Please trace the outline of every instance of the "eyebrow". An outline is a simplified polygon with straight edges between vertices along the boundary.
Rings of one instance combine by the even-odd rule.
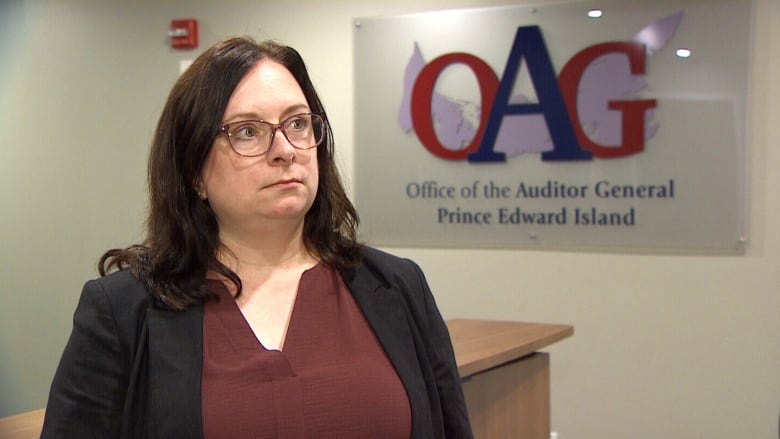
[[[258,113],[254,112],[243,112],[232,115],[221,123],[224,124],[232,123],[238,121],[253,120],[268,121],[260,117]],[[309,112],[311,111],[308,105],[304,104],[296,104],[285,109],[279,116],[279,121],[283,120],[288,117],[297,114]]]

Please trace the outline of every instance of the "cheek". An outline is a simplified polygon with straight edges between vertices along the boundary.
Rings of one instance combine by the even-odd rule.
[[[311,172],[312,188],[315,195],[318,189],[319,183],[319,169],[318,160],[316,155],[314,154],[311,166]]]
[[[203,164],[199,174],[200,185],[203,189],[207,191],[212,184],[211,183],[215,174],[214,169],[215,167],[213,153],[213,149],[207,156]]]
[[[200,173],[200,177],[207,192],[211,195],[215,196],[222,192],[233,193],[232,186],[242,187],[251,185],[258,178],[255,174],[258,162],[261,158],[252,159],[242,158],[223,148],[215,146],[208,155],[204,163]]]
[[[226,174],[227,176],[226,165],[218,153],[210,153],[205,162],[201,171],[201,177],[208,196],[212,198],[218,195],[227,183]]]

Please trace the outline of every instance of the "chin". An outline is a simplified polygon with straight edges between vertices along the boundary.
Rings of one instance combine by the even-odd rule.
[[[301,220],[304,218],[310,207],[310,204],[305,204],[301,203],[296,205],[289,205],[279,206],[270,212],[269,211],[269,216],[279,219],[297,220]]]

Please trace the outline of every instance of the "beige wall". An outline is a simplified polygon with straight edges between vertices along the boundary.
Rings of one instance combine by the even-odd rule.
[[[202,47],[234,33],[275,38],[296,46],[304,54],[333,122],[343,169],[349,185],[353,162],[352,109],[352,18],[450,8],[524,3],[493,0],[299,1],[297,6],[278,0],[256,1],[0,0],[0,327],[0,417],[43,406],[53,371],[70,329],[72,314],[83,280],[95,276],[95,261],[106,248],[126,245],[140,240],[145,206],[144,167],[150,136],[165,95],[178,73],[179,61],[194,54],[168,50],[165,39],[169,19],[193,17],[200,19]],[[685,256],[519,251],[390,249],[417,260],[425,269],[445,316],[569,323],[576,325],[575,336],[552,348],[553,427],[562,439],[776,438],[780,397],[780,159],[780,1],[755,0],[754,7],[751,115],[748,156],[749,194],[749,240],[745,256]]]

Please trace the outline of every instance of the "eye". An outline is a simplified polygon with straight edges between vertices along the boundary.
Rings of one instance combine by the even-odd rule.
[[[259,127],[253,124],[248,123],[240,125],[233,130],[230,135],[232,139],[241,140],[250,140],[255,138],[260,135],[260,131]]]
[[[308,116],[303,115],[299,116],[295,116],[287,122],[287,127],[295,131],[303,131],[309,128],[310,124],[310,120]]]

